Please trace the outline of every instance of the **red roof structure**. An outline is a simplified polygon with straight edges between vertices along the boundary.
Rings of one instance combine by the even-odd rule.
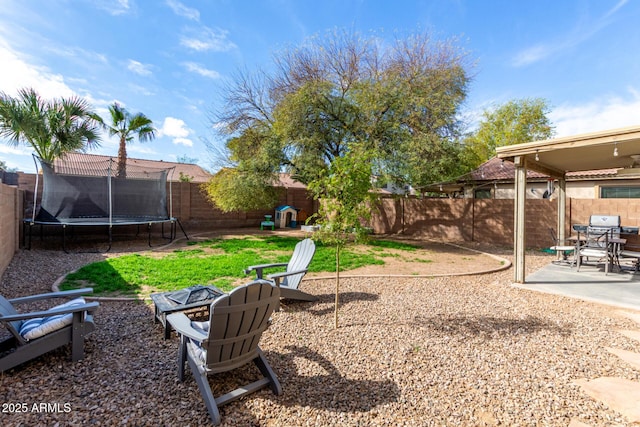
[[[476,169],[460,178],[459,181],[513,181],[515,176],[515,167],[513,163],[494,157],[481,165]],[[614,168],[612,169],[604,169],[587,171],[571,172],[566,172],[566,180],[572,180],[590,179],[599,178],[616,178],[618,169]],[[527,180],[546,180],[550,177],[546,175],[532,170],[527,170]]]
[[[187,177],[183,179],[192,182],[201,183],[206,182],[211,178],[211,174],[198,165],[194,164],[140,159],[127,157],[127,164],[136,167],[136,169],[148,169],[153,170],[175,168],[173,174],[167,178],[171,181],[181,181],[181,176]],[[108,161],[110,158],[117,162],[117,157],[74,152],[65,154],[64,161],[79,164],[95,164]]]

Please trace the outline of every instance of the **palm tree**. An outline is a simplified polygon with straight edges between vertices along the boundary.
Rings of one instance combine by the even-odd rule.
[[[152,120],[141,113],[131,114],[117,103],[115,103],[108,108],[111,116],[111,125],[106,126],[111,136],[117,135],[119,139],[119,143],[117,172],[117,176],[122,178],[126,177],[126,161],[127,157],[126,148],[126,143],[132,141],[136,133],[139,141],[150,141],[154,139],[156,135],[156,130],[153,126]]]
[[[15,98],[5,93],[0,93],[0,137],[7,138],[9,144],[15,146],[22,144],[31,145],[38,157],[48,163],[68,152],[79,150],[83,151],[90,145],[97,145],[100,140],[100,129],[102,125],[102,119],[92,111],[88,103],[80,97],[64,98],[49,100],[42,99],[33,88],[25,88],[20,90]]]

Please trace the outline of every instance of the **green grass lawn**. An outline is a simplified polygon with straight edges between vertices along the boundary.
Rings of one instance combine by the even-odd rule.
[[[151,253],[147,255],[135,254],[126,255],[90,264],[67,276],[59,288],[63,290],[89,286],[94,288],[94,294],[104,296],[144,296],[154,292],[161,292],[179,289],[198,284],[212,284],[226,291],[231,290],[235,281],[245,276],[243,270],[250,265],[269,263],[288,262],[295,245],[299,242],[300,238],[273,236],[258,236],[244,238],[214,239],[197,242],[190,242],[187,247],[168,254]],[[396,249],[409,254],[419,248],[415,246],[404,243],[372,239],[367,245],[348,246],[341,253],[341,271],[346,271],[367,265],[384,264],[385,249]],[[309,272],[335,272],[335,248],[316,242],[317,250],[309,268]]]

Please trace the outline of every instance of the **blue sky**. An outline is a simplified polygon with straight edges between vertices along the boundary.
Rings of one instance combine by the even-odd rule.
[[[108,118],[107,107],[116,100],[132,112],[142,112],[153,120],[160,133],[155,141],[142,143],[136,141],[128,145],[129,157],[174,161],[179,157],[195,158],[200,165],[211,170],[213,163],[202,139],[221,144],[211,130],[211,111],[220,105],[220,89],[238,69],[270,68],[272,56],[282,49],[301,45],[305,39],[338,28],[389,41],[419,31],[429,31],[436,39],[458,38],[457,46],[467,51],[475,65],[471,71],[474,77],[462,115],[472,125],[483,110],[517,98],[545,97],[552,108],[550,115],[559,136],[630,126],[640,125],[640,2],[631,0],[568,0],[564,1],[460,0],[405,1],[329,0],[312,2],[303,0],[248,1],[236,0],[0,0],[0,91],[15,95],[20,87],[33,87],[45,98],[78,95],[85,97],[102,117]],[[36,170],[28,147],[14,148],[0,140],[0,158],[10,166],[30,173]],[[89,152],[116,156],[118,142],[105,136],[100,148]]]

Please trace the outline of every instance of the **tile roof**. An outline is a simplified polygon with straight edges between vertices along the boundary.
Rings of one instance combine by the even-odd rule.
[[[212,175],[196,164],[182,163],[141,159],[127,157],[127,165],[133,166],[140,169],[157,170],[175,168],[173,172],[167,179],[175,182],[180,180],[181,173],[185,176],[190,177],[192,182],[207,182]],[[90,165],[93,164],[100,164],[106,162],[110,159],[117,161],[117,157],[74,152],[65,155],[65,160],[78,164]],[[90,166],[86,166],[87,170],[87,174],[92,174]]]
[[[515,165],[508,161],[504,161],[496,157],[494,157],[481,165],[476,169],[457,180],[460,181],[513,181],[515,174]],[[577,180],[587,178],[605,178],[616,177],[617,168],[605,169],[586,171],[572,172],[567,172],[566,177],[567,180]],[[532,170],[527,170],[527,179],[537,179],[546,180],[549,176]]]
[[[287,188],[300,188],[302,189],[307,188],[306,185],[297,181],[291,177],[291,174],[287,173],[280,173],[279,176],[279,186]]]

